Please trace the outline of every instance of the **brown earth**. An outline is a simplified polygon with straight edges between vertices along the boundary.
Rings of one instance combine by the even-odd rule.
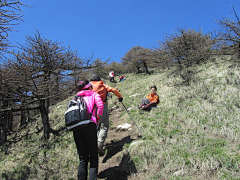
[[[105,150],[105,154],[103,157],[99,157],[99,170],[98,179],[113,180],[140,180],[145,179],[143,173],[137,172],[136,168],[129,155],[127,151],[123,150],[123,146],[126,144],[130,144],[133,141],[138,139],[138,130],[132,121],[132,125],[131,130],[120,131],[115,128],[119,125],[122,125],[126,123],[119,115],[125,110],[123,106],[118,109],[111,109],[109,112],[110,116],[109,117],[110,122],[112,123],[109,129],[107,138],[104,145]]]

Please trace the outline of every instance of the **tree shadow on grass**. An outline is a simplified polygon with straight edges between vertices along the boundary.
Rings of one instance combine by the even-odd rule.
[[[132,142],[132,141],[136,139],[132,139],[130,138],[132,137],[128,136],[119,141],[114,142],[113,140],[110,144],[108,144],[106,145],[105,150],[107,150],[107,153],[102,162],[104,163],[113,156],[119,152],[122,151],[124,144],[128,144]]]
[[[99,172],[98,177],[98,178],[102,179],[111,180],[127,180],[127,177],[132,174],[137,173],[137,171],[135,165],[131,159],[129,154],[126,151],[123,156],[119,165],[119,166],[112,167],[105,170],[101,172]],[[134,140],[136,139],[131,139],[129,135],[121,140],[116,142],[112,141],[111,143],[106,145],[107,153],[102,162],[105,163],[106,163],[108,159],[109,159],[119,152],[122,151],[124,144],[129,144]]]
[[[98,176],[99,179],[112,180],[127,180],[129,175],[134,174],[138,173],[134,163],[131,159],[129,154],[127,153],[125,153],[122,158],[121,162],[120,162],[119,166],[112,167],[105,170],[99,173]]]

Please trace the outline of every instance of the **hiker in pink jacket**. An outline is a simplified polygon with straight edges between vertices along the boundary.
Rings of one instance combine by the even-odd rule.
[[[100,121],[101,120],[97,121],[97,120],[95,116],[96,116],[96,110],[94,106],[95,104],[98,108],[97,109],[97,116],[102,116],[103,112],[103,101],[101,99],[100,95],[97,93],[91,90],[83,90],[79,92],[78,91],[77,96],[83,96],[83,97],[85,101],[87,106],[88,112],[92,112],[93,109],[93,111],[92,116],[90,120],[90,121],[94,122],[98,127],[98,125]],[[92,87],[91,88],[92,90]]]
[[[98,166],[98,159],[97,136],[97,125],[98,125],[100,121],[100,117],[102,116],[104,107],[103,102],[99,94],[93,91],[92,90],[92,84],[87,80],[83,80],[85,81],[80,81],[77,88],[79,92],[76,94],[79,96],[83,96],[84,101],[85,100],[88,111],[89,112],[93,112],[90,121],[87,125],[80,129],[75,131],[73,131],[74,138],[77,148],[79,155],[80,162],[78,170],[78,179],[87,179],[88,173],[88,163],[90,160],[89,179],[92,180],[97,180]],[[97,108],[97,113],[96,111],[95,104]]]

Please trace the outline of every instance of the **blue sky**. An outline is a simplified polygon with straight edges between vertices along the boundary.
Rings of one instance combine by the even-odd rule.
[[[128,50],[135,46],[139,45],[146,48],[151,48],[157,45],[157,40],[161,41],[166,34],[173,34],[175,28],[179,27],[195,29],[202,29],[203,33],[207,33],[219,28],[214,19],[220,20],[223,17],[228,18],[233,16],[231,4],[232,4],[240,17],[240,0],[68,0],[19,0],[23,3],[33,8],[21,7],[24,17],[24,21],[14,28],[19,32],[11,32],[10,41],[14,43],[16,42],[23,44],[26,35],[33,36],[37,29],[45,38],[59,42],[63,42],[63,46],[70,46],[72,50],[77,50],[82,57],[89,56],[94,52],[94,58],[98,58],[105,60],[111,57],[111,61],[121,62],[121,59]]]

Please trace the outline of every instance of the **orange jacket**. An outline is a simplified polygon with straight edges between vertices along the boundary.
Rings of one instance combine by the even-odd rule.
[[[147,96],[147,100],[148,99],[152,102],[148,104],[145,106],[145,109],[149,109],[149,111],[151,107],[156,107],[157,105],[157,103],[158,105],[160,101],[159,100],[159,96],[157,94],[153,94],[151,93]]]
[[[154,103],[159,104],[160,100],[159,102],[159,96],[156,94],[151,93],[147,96],[147,100],[148,99],[152,102],[150,103]]]
[[[93,87],[92,91],[94,91],[98,93],[101,97],[103,102],[106,104],[107,98],[106,99],[107,92],[111,92],[115,94],[118,98],[121,98],[121,96],[120,92],[116,89],[107,85],[103,84],[103,81],[91,81],[92,87]]]

